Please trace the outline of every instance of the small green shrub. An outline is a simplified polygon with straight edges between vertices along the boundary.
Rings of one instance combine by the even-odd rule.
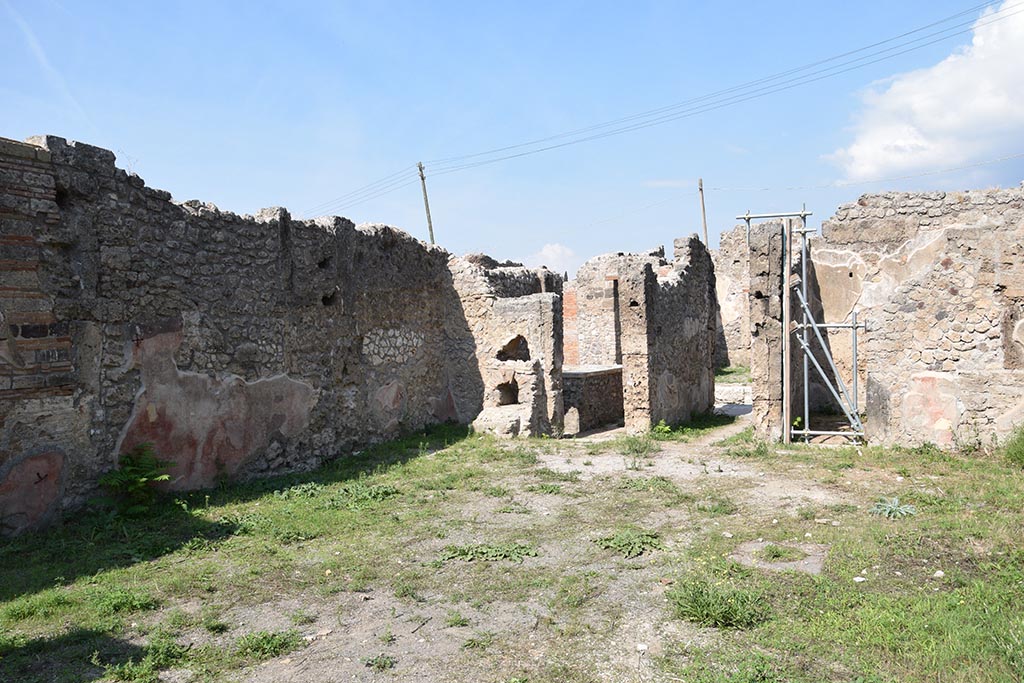
[[[883,516],[889,519],[893,520],[916,515],[916,510],[915,506],[907,504],[901,504],[899,498],[895,497],[890,499],[884,497],[879,499],[869,511],[873,515]]]
[[[173,463],[158,459],[154,452],[152,443],[139,444],[120,456],[118,468],[102,476],[98,483],[109,492],[113,501],[125,515],[136,515],[145,513],[152,506],[158,493],[154,485],[171,479],[166,469]]]
[[[474,636],[468,639],[463,643],[462,648],[469,650],[485,650],[494,642],[494,634],[489,632],[477,632]]]
[[[450,545],[443,550],[439,560],[444,561],[459,559],[468,562],[479,560],[489,562],[507,560],[521,563],[525,557],[532,557],[537,555],[537,551],[532,545],[515,542],[500,544],[477,544],[460,546]]]
[[[554,495],[562,494],[562,486],[558,484],[548,483],[527,486],[526,491]]]
[[[624,529],[605,537],[599,538],[594,541],[598,546],[604,549],[612,550],[623,555],[627,560],[641,555],[648,550],[655,549],[660,549],[664,547],[657,533],[638,529]]]
[[[457,611],[452,610],[448,612],[445,618],[445,626],[450,627],[462,627],[470,625],[469,619],[467,618]]]
[[[739,509],[737,505],[725,496],[718,494],[710,494],[707,498],[696,505],[696,509],[713,517],[718,516],[727,516],[736,513]]]
[[[297,630],[288,630],[280,632],[259,631],[244,635],[237,641],[236,650],[240,656],[258,661],[265,661],[300,648],[304,645],[304,640]]]
[[[160,603],[154,596],[128,588],[118,587],[114,587],[104,590],[99,590],[92,594],[91,602],[99,612],[110,615],[122,613],[156,609]]]
[[[682,582],[665,594],[674,608],[675,616],[700,625],[721,628],[744,629],[754,627],[768,620],[771,615],[763,595],[748,591],[738,589],[701,579],[691,579]]]
[[[345,509],[355,511],[371,507],[384,500],[400,493],[399,489],[391,485],[383,484],[369,484],[362,480],[356,480],[345,485],[324,503],[325,509]]]
[[[177,664],[186,657],[189,647],[178,644],[168,633],[158,632],[152,636],[150,643],[144,649],[145,654],[139,662],[132,660],[121,664],[105,666],[104,677],[114,680],[135,683],[157,683],[159,679],[159,672]],[[93,663],[99,665],[98,656],[93,655]]]
[[[656,438],[661,437],[671,437],[673,432],[671,425],[670,427],[664,420],[660,420],[651,430],[652,435]]]
[[[1013,465],[1017,467],[1024,468],[1024,427],[1018,427],[1004,445],[1002,449],[1004,457]]]
[[[324,491],[325,487],[321,484],[313,482],[308,482],[289,487],[282,490],[276,490],[272,493],[275,498],[288,499],[309,499],[314,498],[319,495]]]
[[[389,655],[381,653],[375,656],[365,659],[364,662],[365,666],[374,670],[374,671],[381,672],[394,668],[397,663],[397,659]]]

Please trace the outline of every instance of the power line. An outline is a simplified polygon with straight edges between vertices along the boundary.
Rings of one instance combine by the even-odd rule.
[[[1008,155],[964,165],[905,175],[857,181],[838,181],[826,184],[782,187],[712,187],[707,189],[717,191],[727,192],[788,191],[825,189],[860,186],[884,182],[891,182],[945,174],[990,165],[1024,157],[1024,152]]]
[[[985,2],[926,25],[878,42],[755,80],[680,102],[613,120],[513,145],[506,146],[471,154],[428,160],[426,164],[440,164],[494,154],[535,145],[624,123],[638,119],[656,115],[754,86],[769,82],[834,61],[881,46],[948,22],[952,20],[978,11],[993,4],[992,2]],[[975,19],[958,24],[945,30],[974,23]]]
[[[563,142],[521,152],[464,164],[435,171],[434,175],[447,174],[526,156],[638,130],[694,116],[781,92],[868,66],[940,42],[956,35],[970,32],[973,28],[949,33],[952,27],[906,43],[785,81],[779,84],[760,88],[679,112],[663,115],[650,120]],[[1019,10],[982,23],[969,22],[975,27],[989,25],[1024,11]],[[887,52],[893,53],[866,61],[862,61]],[[940,36],[926,42],[919,42],[935,36]]]
[[[1006,12],[1024,3],[1007,4],[982,19],[956,23],[934,32],[879,50],[874,49],[895,42],[991,6],[993,2],[986,2],[890,38],[772,75],[671,105],[535,140],[476,153],[439,159],[427,163],[438,167],[431,175],[444,175],[638,130],[694,116],[781,92],[858,69],[914,51],[1013,16],[1024,11]],[[414,184],[418,179],[411,166],[363,187],[312,208],[307,213],[328,208],[335,211],[342,211]],[[864,52],[869,53],[791,78],[787,77]],[[568,137],[573,139],[540,147],[534,146]],[[492,157],[503,152],[532,147],[520,152]],[[580,137],[572,137],[593,131],[602,131]]]
[[[993,164],[1020,158],[1024,158],[1023,152],[974,163],[912,174],[858,181],[836,182],[826,184],[783,187],[704,187],[708,191],[732,192],[781,191],[793,191],[850,187],[939,175]],[[689,192],[679,192],[660,200],[628,209],[615,215],[595,220],[577,227],[572,230],[580,230],[620,220],[634,215],[642,211],[677,200],[692,196]]]

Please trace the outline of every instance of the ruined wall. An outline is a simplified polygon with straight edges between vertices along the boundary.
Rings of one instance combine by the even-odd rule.
[[[575,366],[563,371],[563,398],[565,410],[565,434],[573,435],[601,427],[616,426],[623,424],[623,397],[622,368],[617,366]]]
[[[781,439],[783,434],[782,375],[782,349],[783,337],[782,316],[783,258],[782,222],[751,225],[749,252],[749,316],[751,328],[750,359],[752,398],[752,421],[757,438],[775,441]]]
[[[709,253],[695,237],[676,241],[675,260],[668,262],[661,249],[642,254],[607,254],[588,261],[579,271],[576,282],[579,357],[584,365],[606,367],[621,364],[625,427],[632,431],[645,431],[662,419],[673,425],[685,422],[694,414],[710,410],[713,405],[713,375],[717,314],[713,265]]]
[[[1003,438],[1024,421],[1024,242],[1024,195],[1021,188],[952,192],[866,194],[855,203],[844,205],[822,226],[822,237],[812,239],[808,281],[812,308],[821,322],[849,322],[853,308],[869,328],[860,334],[860,404],[867,417],[865,424],[868,441],[911,445],[929,442],[945,446]],[[781,404],[774,393],[781,392],[781,271],[781,241],[777,234],[768,245],[764,229],[751,233],[751,319],[754,332],[751,349],[755,424],[761,437],[781,436]],[[850,333],[842,329],[825,337],[844,383],[852,384]],[[820,409],[830,402],[812,369],[812,406]],[[801,354],[793,351],[794,403],[799,399]]]
[[[577,324],[578,320],[577,287],[575,281],[564,282],[563,289],[563,361],[566,366],[575,366],[580,364],[579,353],[579,338]]]
[[[651,421],[654,425],[663,420],[669,424],[679,424],[690,420],[693,415],[710,411],[714,404],[714,381],[718,312],[714,266],[710,254],[696,235],[674,240],[673,261],[658,271],[657,286],[653,290],[653,299],[648,302],[650,329]]]
[[[38,525],[61,510],[80,505],[94,489],[97,476],[115,465],[118,453],[142,441],[154,442],[159,456],[173,461],[171,489],[208,486],[219,476],[246,476],[311,466],[352,448],[446,419],[471,420],[475,415],[460,411],[454,395],[484,388],[478,367],[472,361],[472,337],[448,267],[448,254],[386,226],[357,227],[343,218],[296,221],[283,209],[267,209],[254,216],[238,216],[198,202],[172,203],[169,195],[116,168],[112,152],[46,137],[0,145],[0,279],[0,517],[7,532]],[[449,353],[468,338],[468,356]]]
[[[1024,420],[1024,247],[1024,196],[1019,188],[961,192],[889,193],[862,196],[857,202],[841,206],[823,226],[822,238],[813,241],[812,259],[820,303],[826,321],[843,321],[855,305],[869,327],[859,351],[864,365],[862,386],[866,392],[868,438],[882,443],[934,443],[950,445],[959,440],[1002,438]],[[849,336],[834,334],[829,342],[849,382]]]
[[[467,358],[466,368],[479,368],[481,388],[478,392],[473,381],[469,383],[469,392],[457,379],[455,402],[461,414],[474,416],[473,424],[475,429],[510,436],[560,433],[563,425],[562,380],[562,278],[546,269],[536,271],[519,266],[501,266],[488,257],[451,258],[449,266],[466,321],[468,335],[452,334],[450,341],[454,358]]]
[[[719,312],[717,326],[716,367],[750,366],[750,311],[748,299],[750,278],[749,267],[749,253],[746,237],[746,225],[738,225],[733,229],[720,235],[720,248],[711,252],[714,264]]]

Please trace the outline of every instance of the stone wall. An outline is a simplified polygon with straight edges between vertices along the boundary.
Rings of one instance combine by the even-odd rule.
[[[196,201],[173,203],[168,193],[146,187],[142,179],[117,168],[110,151],[45,136],[25,144],[0,140],[0,471],[0,524],[6,533],[31,528],[81,504],[94,493],[98,477],[115,466],[120,452],[150,441],[160,457],[172,461],[170,489],[207,487],[220,477],[247,477],[310,467],[370,443],[445,420],[472,422],[483,404],[492,367],[482,362],[502,340],[490,336],[502,327],[528,335],[534,362],[524,371],[537,379],[533,392],[544,396],[543,423],[560,423],[560,278],[549,273],[481,266],[479,276],[495,297],[488,313],[477,316],[477,299],[457,289],[449,254],[384,225],[357,226],[339,217],[297,222],[283,209],[264,209],[254,216],[239,216]]]
[[[822,227],[822,236],[812,239],[809,266],[810,304],[820,322],[849,322],[853,308],[869,328],[859,336],[860,406],[866,413],[865,429],[870,442],[914,445],[929,442],[945,446],[1003,438],[1024,421],[1024,270],[1024,195],[1021,188],[942,193],[888,193],[862,196],[857,202],[842,206]],[[752,235],[751,276],[752,365],[755,424],[763,437],[781,436],[781,403],[774,404],[776,387],[781,391],[781,371],[774,373],[782,355],[775,339],[781,334],[781,309],[776,317],[774,309],[781,306],[781,274],[771,275],[782,254],[766,243],[764,230]],[[826,340],[844,383],[852,385],[850,334],[844,330],[828,334]],[[826,407],[830,400],[812,369],[812,406]],[[799,393],[800,353],[793,353],[794,392]]]
[[[623,424],[623,399],[622,366],[568,366],[563,372],[564,391],[563,396],[565,411],[565,434],[573,435],[602,427],[615,427]]]
[[[697,239],[676,240],[675,260],[668,262],[661,249],[641,254],[606,254],[590,260],[580,268],[575,283],[578,354],[581,365],[622,366],[624,421],[628,430],[645,431],[660,420],[677,425],[713,407],[713,367],[717,306],[714,293],[715,277],[710,255]]]
[[[782,369],[783,317],[782,307],[783,263],[782,237],[783,227],[782,223],[764,223],[751,225],[749,249],[749,314],[751,337],[749,352],[752,395],[752,421],[757,438],[776,441],[783,437]]]
[[[716,366],[721,367],[750,365],[750,310],[748,300],[750,277],[746,225],[739,225],[730,231],[721,234],[719,248],[711,252],[715,269],[716,287],[719,309],[719,318],[717,325]]]
[[[483,391],[476,391],[475,378],[469,382],[456,381],[456,403],[461,414],[474,416],[473,428],[506,436],[534,436],[561,432],[563,421],[562,390],[562,277],[543,268],[537,271],[518,266],[498,265],[493,259],[477,257],[451,258],[449,266],[462,309],[461,315],[468,323],[469,335],[460,337],[456,329],[451,335],[452,357],[470,360],[463,367],[480,370]]]
[[[948,446],[960,441],[1001,439],[1024,420],[1024,279],[1024,192],[1019,188],[959,192],[889,193],[862,196],[857,202],[841,206],[811,246],[816,291],[820,291],[819,304],[827,322],[846,320],[854,305],[869,331],[861,336],[862,382],[866,400],[868,438],[883,443],[936,443]],[[834,334],[829,342],[849,383],[849,336]]]

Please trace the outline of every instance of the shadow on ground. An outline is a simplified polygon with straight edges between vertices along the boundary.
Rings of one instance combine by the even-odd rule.
[[[225,485],[214,489],[166,495],[144,515],[125,517],[109,509],[87,511],[49,530],[7,540],[0,547],[0,602],[73,582],[76,578],[155,559],[174,552],[190,542],[212,542],[232,536],[238,531],[237,524],[223,521],[211,522],[191,512],[205,506],[247,501],[293,485],[310,482],[329,484],[347,481],[403,463],[422,454],[443,448],[469,437],[467,426],[440,425],[338,459],[318,470]],[[0,681],[20,680],[0,677]]]
[[[31,640],[25,643],[5,645],[0,641],[0,680],[15,683],[45,683],[91,681],[99,679],[103,673],[103,666],[93,661],[105,664],[119,664],[131,660],[140,661],[144,655],[142,648],[99,631],[76,629],[56,637]]]

